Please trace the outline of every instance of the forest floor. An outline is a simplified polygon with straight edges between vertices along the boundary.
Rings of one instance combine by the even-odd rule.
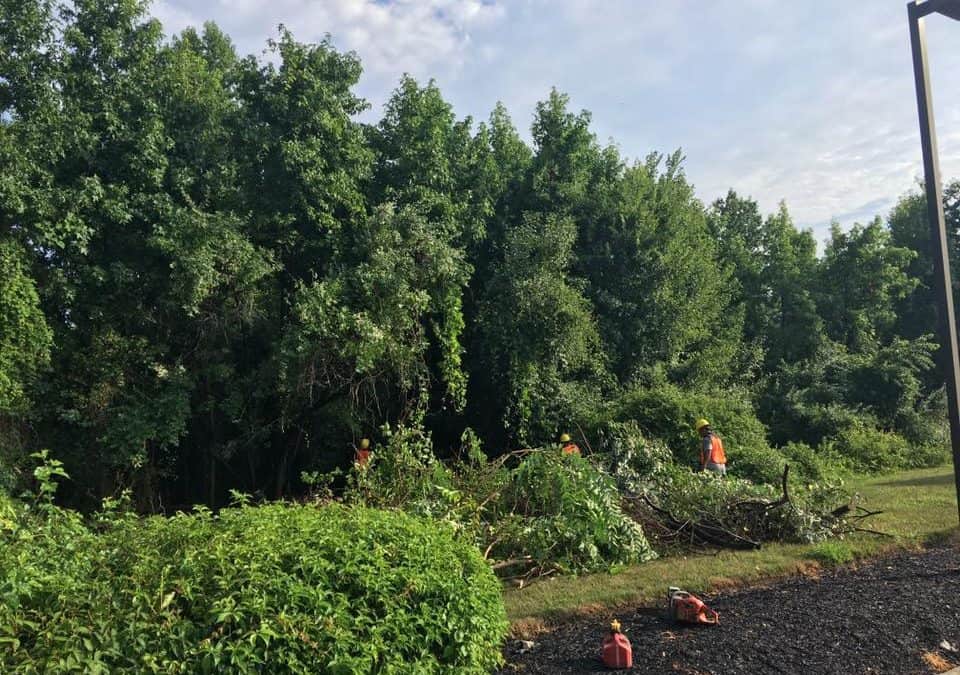
[[[960,662],[960,548],[955,541],[920,551],[902,552],[840,568],[787,578],[759,587],[738,589],[702,596],[720,615],[719,626],[681,627],[662,617],[663,602],[618,610],[617,615],[633,647],[634,668],[629,672],[702,674],[779,673],[942,673]],[[512,639],[504,650],[508,665],[499,673],[549,674],[610,672],[600,663],[600,646],[609,617],[598,611],[594,616],[571,620],[535,637],[527,645]]]

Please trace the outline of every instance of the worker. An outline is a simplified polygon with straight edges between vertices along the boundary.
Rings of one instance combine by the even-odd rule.
[[[581,456],[581,451],[577,444],[573,442],[569,434],[564,432],[560,437],[560,442],[562,446],[562,453],[565,455],[574,455]]]
[[[721,476],[726,476],[726,459],[722,439],[712,431],[709,421],[701,418],[696,423],[696,429],[701,439],[700,466],[701,471],[709,471]]]
[[[364,468],[369,462],[372,452],[370,448],[370,440],[366,438],[361,439],[359,448],[355,452],[355,465],[359,468]]]

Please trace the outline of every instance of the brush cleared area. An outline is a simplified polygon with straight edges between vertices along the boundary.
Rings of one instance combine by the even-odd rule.
[[[797,574],[903,549],[913,549],[957,536],[957,507],[952,466],[940,467],[851,480],[850,489],[861,496],[864,507],[881,512],[870,519],[870,528],[886,534],[857,533],[840,539],[814,544],[770,544],[757,551],[721,551],[666,557],[641,565],[622,568],[613,572],[548,579],[520,589],[512,588],[505,591],[505,602],[515,635],[531,634],[548,625],[581,615],[602,612],[607,608],[659,600],[668,586],[674,585],[699,593],[746,585],[782,576]]]

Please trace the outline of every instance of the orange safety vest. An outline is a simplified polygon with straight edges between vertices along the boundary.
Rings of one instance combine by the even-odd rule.
[[[360,467],[364,467],[368,463],[371,453],[371,449],[357,449],[356,454],[355,463]]]
[[[702,442],[701,448],[700,461],[702,467],[708,463],[721,464],[726,464],[726,459],[722,440],[716,435],[712,433],[707,436],[710,440],[710,448],[709,453],[705,453]]]
[[[570,442],[562,447],[562,453],[566,455],[570,454],[574,454],[578,455],[582,454],[579,448],[574,442]]]

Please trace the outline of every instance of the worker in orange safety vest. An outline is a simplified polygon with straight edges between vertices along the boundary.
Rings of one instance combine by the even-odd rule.
[[[359,448],[355,452],[355,465],[359,468],[364,468],[369,462],[372,451],[370,448],[370,440],[366,438],[361,439]]]
[[[700,464],[701,470],[709,471],[721,476],[726,476],[726,458],[722,440],[712,430],[708,421],[701,418],[696,422],[696,429],[701,439]]]
[[[560,437],[560,442],[562,445],[562,454],[567,455],[574,454],[580,456],[581,452],[579,446],[573,442],[569,434],[564,432]]]

